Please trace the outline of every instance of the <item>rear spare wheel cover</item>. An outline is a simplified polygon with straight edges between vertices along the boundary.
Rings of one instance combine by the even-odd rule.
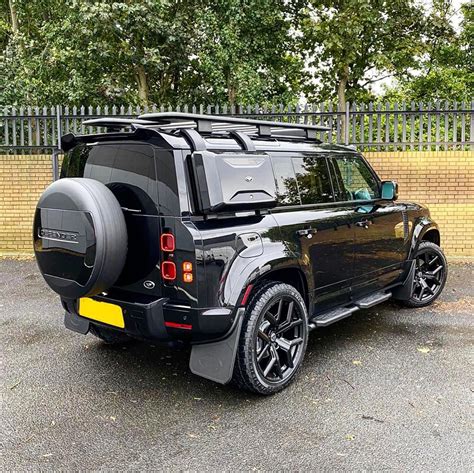
[[[34,251],[40,271],[48,284],[53,290],[65,298],[73,299],[95,295],[108,289],[119,277],[124,266],[127,250],[127,233],[125,221],[119,202],[105,185],[93,179],[81,178],[65,178],[52,183],[43,193],[36,207],[33,230]]]

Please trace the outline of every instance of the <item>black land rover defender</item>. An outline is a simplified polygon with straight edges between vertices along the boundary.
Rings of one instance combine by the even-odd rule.
[[[66,135],[61,139],[65,154],[60,179],[49,186],[39,200],[34,221],[34,248],[39,268],[49,286],[61,296],[66,327],[82,334],[91,333],[109,343],[134,339],[185,342],[191,345],[190,369],[194,373],[220,383],[234,382],[238,386],[264,395],[284,389],[294,378],[304,359],[309,330],[323,327],[393,297],[410,307],[428,306],[440,295],[447,277],[447,262],[439,246],[441,236],[426,207],[413,203],[397,201],[397,184],[392,181],[381,182],[364,158],[352,148],[322,143],[315,137],[328,129],[314,126],[216,116],[158,112],[130,120],[113,118],[92,120],[85,123],[98,128],[99,134],[80,136]]]

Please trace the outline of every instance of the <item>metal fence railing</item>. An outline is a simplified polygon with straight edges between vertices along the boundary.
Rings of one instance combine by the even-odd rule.
[[[268,106],[224,106],[138,107],[127,106],[81,107],[56,106],[50,107],[18,107],[8,106],[0,107],[0,154],[47,153],[59,150],[59,137],[66,133],[85,134],[105,131],[97,127],[85,126],[83,120],[105,116],[134,117],[144,112],[174,111],[241,116],[286,122],[316,124],[329,127],[331,132],[321,132],[319,137],[322,141],[355,145],[362,150],[474,150],[474,102],[461,102],[413,103],[387,103],[347,104],[344,111],[329,103],[291,107],[282,105]]]

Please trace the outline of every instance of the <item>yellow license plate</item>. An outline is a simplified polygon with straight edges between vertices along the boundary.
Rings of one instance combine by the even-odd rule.
[[[110,325],[121,328],[125,327],[122,309],[120,306],[105,302],[98,301],[88,298],[81,298],[79,301],[79,305],[78,312],[81,316]]]

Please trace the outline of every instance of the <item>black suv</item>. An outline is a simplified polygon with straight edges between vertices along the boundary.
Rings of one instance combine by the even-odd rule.
[[[440,248],[440,233],[427,208],[415,203],[397,201],[397,184],[392,181],[381,181],[360,153],[349,147],[321,143],[316,137],[328,130],[322,127],[219,116],[178,113],[154,113],[134,119],[103,118],[87,121],[86,125],[97,127],[98,133],[84,136],[66,135],[61,139],[65,153],[60,179],[48,186],[38,202],[34,224],[34,248],[39,268],[49,286],[61,296],[66,327],[80,333],[91,333],[109,343],[137,339],[191,344],[190,371],[220,383],[233,382],[241,387],[265,395],[281,390],[293,380],[302,363],[310,330],[328,325],[392,297],[413,308],[431,304],[442,292],[447,276],[447,262]]]

